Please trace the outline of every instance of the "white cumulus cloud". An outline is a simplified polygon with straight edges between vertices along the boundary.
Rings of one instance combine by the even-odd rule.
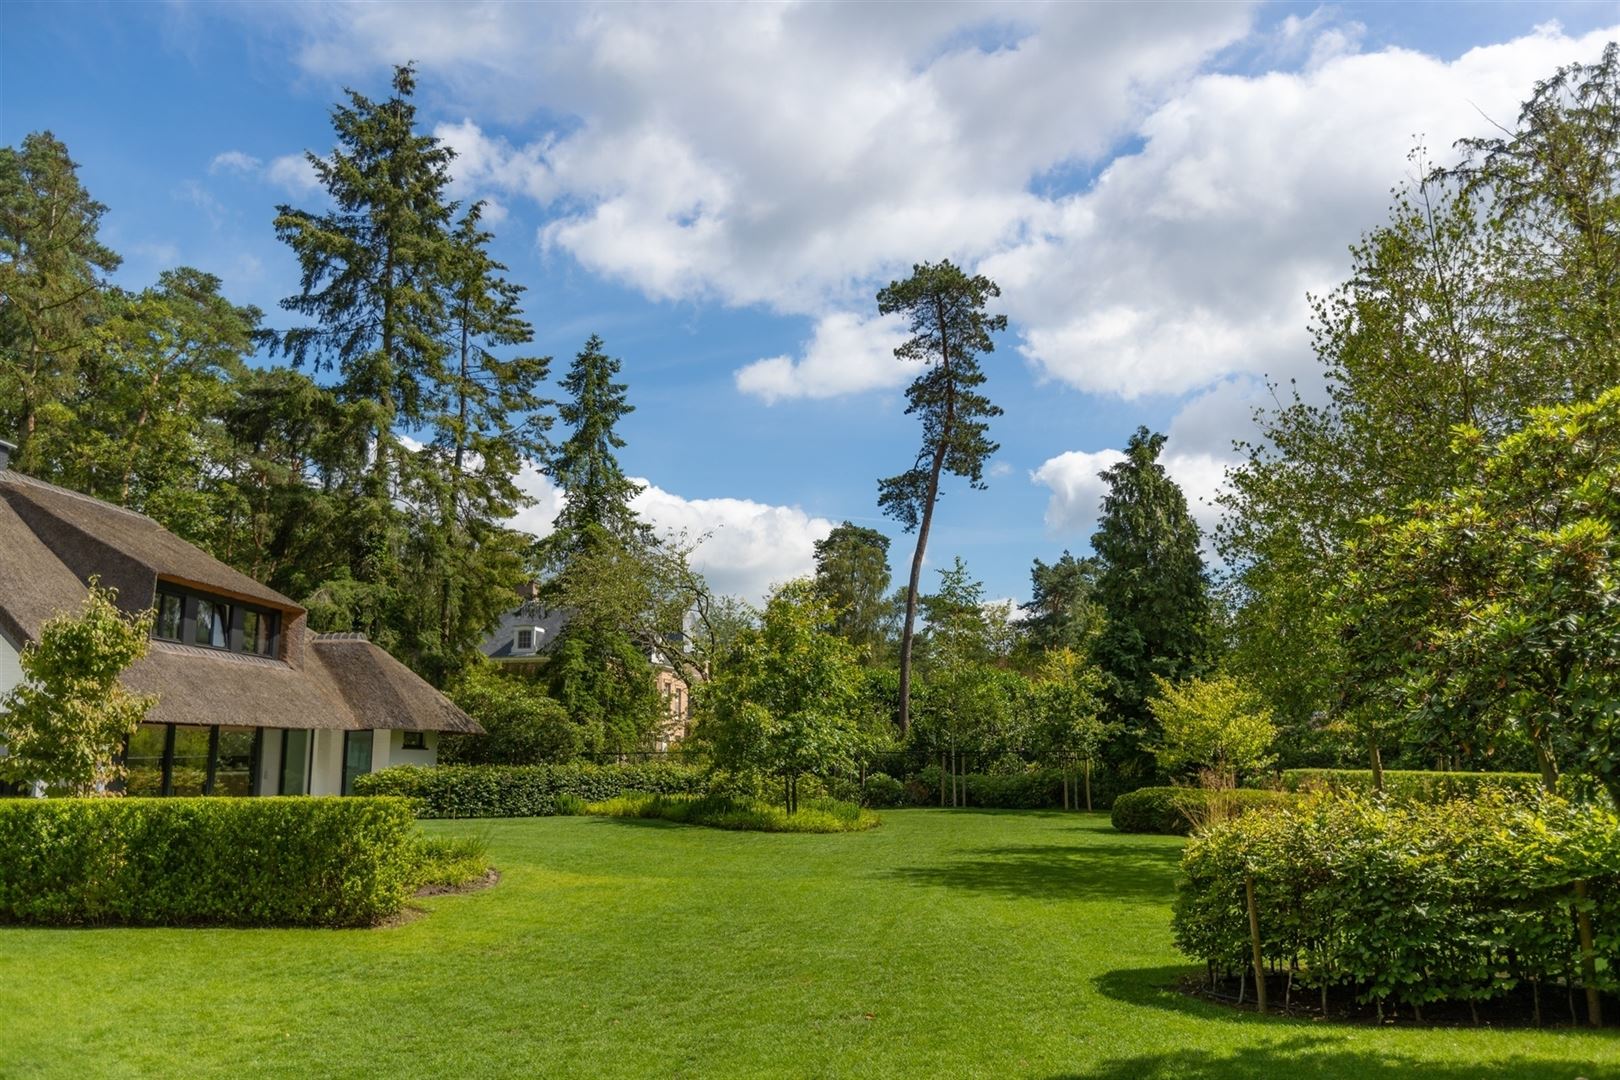
[[[915,375],[908,364],[894,357],[894,351],[907,337],[904,322],[895,316],[870,318],[847,312],[838,312],[820,317],[800,357],[779,356],[758,360],[734,372],[737,389],[770,403],[789,398],[823,398],[862,391],[898,387]]]
[[[705,498],[689,499],[639,479],[644,486],[632,505],[639,515],[663,536],[684,534],[692,540],[702,540],[691,560],[716,592],[761,602],[773,585],[814,572],[813,545],[831,531],[835,523],[799,508],[736,498]],[[538,470],[529,466],[519,476],[520,487],[536,502],[518,513],[510,524],[540,537],[548,535],[563,503],[562,491]]]

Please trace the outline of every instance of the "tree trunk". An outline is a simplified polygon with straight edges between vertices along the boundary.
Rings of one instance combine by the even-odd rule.
[[[906,607],[900,652],[899,685],[900,704],[899,715],[900,735],[903,741],[909,733],[910,714],[909,707],[912,655],[920,577],[945,455],[945,442],[943,437],[932,456],[929,482],[911,566],[906,596]]]
[[[1370,739],[1369,743],[1372,778],[1375,791],[1382,793],[1384,788],[1383,781],[1383,770],[1379,748],[1375,739]]]
[[[921,570],[947,448],[954,431],[954,383],[950,375],[951,347],[947,335],[943,300],[936,297],[936,314],[941,336],[941,367],[946,371],[946,395],[945,416],[933,453],[927,490],[908,582],[905,620],[902,636],[899,670],[899,688],[900,702],[899,723],[902,740],[909,734],[909,698],[912,654],[918,593]]]
[[[1246,904],[1248,913],[1256,988],[1257,1007],[1260,1014],[1265,1014],[1267,1010],[1266,988],[1262,946],[1260,934],[1258,910],[1252,875],[1245,875]]]
[[[1586,908],[1587,884],[1585,880],[1577,880],[1575,884],[1575,894],[1577,899],[1576,916],[1581,952],[1581,972],[1587,1002],[1588,1022],[1592,1027],[1601,1027],[1603,1023],[1600,991],[1597,985],[1596,978],[1594,937],[1590,913]]]
[[[1091,789],[1091,758],[1088,756],[1084,761],[1085,808],[1089,812],[1093,811]]]

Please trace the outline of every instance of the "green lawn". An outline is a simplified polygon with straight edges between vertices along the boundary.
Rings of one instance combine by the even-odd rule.
[[[883,827],[868,833],[820,836],[728,833],[648,821],[580,818],[434,823],[433,829],[485,831],[504,880],[486,892],[426,900],[426,917],[378,931],[0,930],[0,1076],[549,1076],[1246,1077],[1440,1078],[1444,1080],[1620,1077],[1620,1040],[1614,1033],[1344,1028],[1258,1018],[1199,1003],[1163,989],[1186,965],[1172,949],[1167,923],[1179,840],[1114,834],[1102,815],[916,810],[886,813]]]

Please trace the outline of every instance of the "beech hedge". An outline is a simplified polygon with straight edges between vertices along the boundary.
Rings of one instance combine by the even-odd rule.
[[[1224,803],[1224,809],[1231,814],[1241,814],[1260,807],[1287,805],[1296,797],[1286,792],[1242,788],[1217,790],[1185,787],[1154,787],[1140,789],[1121,795],[1114,800],[1111,816],[1112,826],[1119,832],[1176,835],[1190,835],[1194,823],[1207,820],[1217,802]]]
[[[356,794],[406,797],[418,818],[477,818],[551,816],[559,813],[558,796],[571,796],[586,803],[602,802],[629,792],[652,794],[704,794],[707,789],[706,773],[697,767],[660,763],[605,765],[579,764],[513,766],[479,765],[401,766],[355,777]]]
[[[398,912],[415,884],[419,861],[410,806],[398,798],[154,798],[24,799],[0,801],[0,922],[64,926],[104,925],[368,926]]]
[[[1386,797],[1402,801],[1443,802],[1497,791],[1521,798],[1536,798],[1542,790],[1542,778],[1536,773],[1498,772],[1383,770],[1383,789]],[[1372,770],[1338,769],[1292,769],[1281,772],[1282,787],[1291,792],[1319,790],[1371,794],[1375,791]]]
[[[1550,795],[1527,803],[1498,791],[1473,799],[1436,804],[1380,802],[1350,793],[1310,796],[1288,810],[1242,816],[1196,837],[1185,850],[1172,924],[1179,949],[1218,971],[1235,972],[1253,964],[1247,888],[1254,892],[1263,962],[1305,987],[1350,994],[1361,1004],[1391,1002],[1416,1007],[1439,1001],[1479,1002],[1529,985],[1538,1008],[1559,1009],[1580,989],[1614,991],[1620,971],[1620,821],[1609,807],[1573,805]],[[1592,949],[1582,948],[1583,933],[1590,933]]]

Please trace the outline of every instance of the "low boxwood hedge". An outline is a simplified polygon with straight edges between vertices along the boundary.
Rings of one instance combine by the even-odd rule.
[[[1383,789],[1386,797],[1401,801],[1440,803],[1496,791],[1518,798],[1539,796],[1542,789],[1542,778],[1536,773],[1396,770],[1383,771]],[[1282,785],[1288,791],[1308,791],[1317,790],[1371,794],[1374,790],[1372,770],[1338,769],[1290,769],[1281,773]]]
[[[0,800],[0,921],[44,925],[107,925],[368,926],[398,912],[414,885],[418,859],[413,840],[416,827],[405,800],[382,798],[109,798]]]
[[[1155,787],[1140,789],[1121,795],[1114,800],[1111,818],[1112,826],[1120,832],[1189,835],[1195,822],[1207,820],[1217,803],[1225,803],[1225,809],[1232,814],[1240,814],[1259,807],[1292,803],[1296,797],[1290,793],[1251,789],[1210,790],[1185,787]]]
[[[477,765],[422,767],[402,766],[356,777],[354,787],[359,795],[395,795],[409,799],[416,815],[423,818],[473,818],[550,816],[559,813],[558,796],[567,794],[587,803],[605,801],[630,791],[651,794],[703,794],[707,786],[704,772],[698,768],[660,763],[603,765],[585,764],[514,766]]]

